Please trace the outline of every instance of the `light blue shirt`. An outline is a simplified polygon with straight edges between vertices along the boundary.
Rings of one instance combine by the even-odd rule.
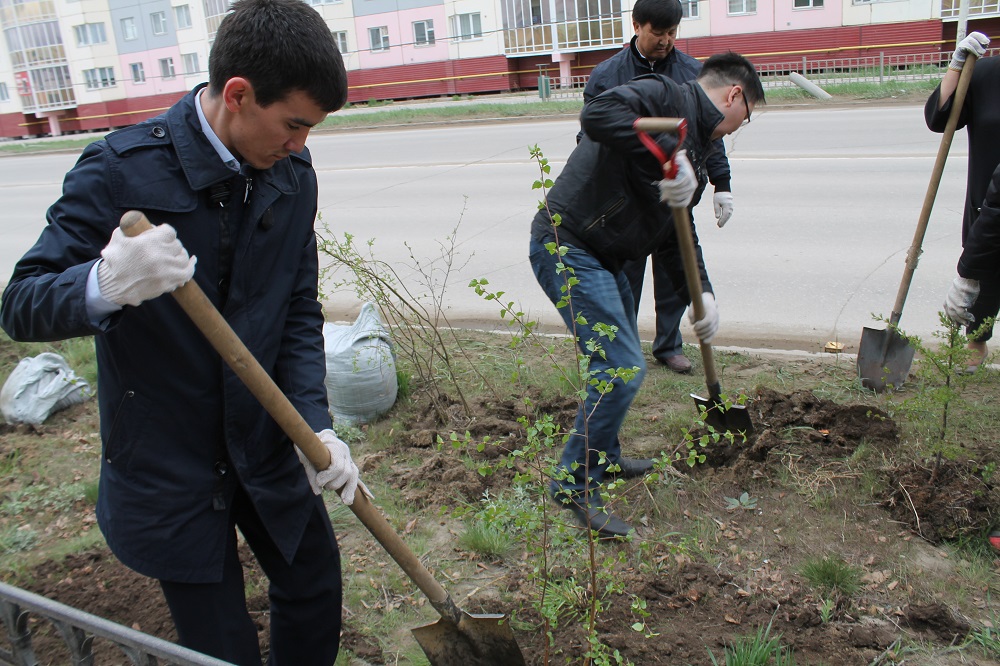
[[[85,293],[85,300],[87,312],[92,324],[99,325],[110,315],[122,309],[122,307],[105,299],[101,293],[98,278],[98,267],[103,260],[98,260],[92,267],[89,273]],[[205,89],[199,92],[195,105],[202,131],[224,163],[236,172],[240,171],[240,163],[224,145],[213,130],[206,117],[201,104],[201,97]]]

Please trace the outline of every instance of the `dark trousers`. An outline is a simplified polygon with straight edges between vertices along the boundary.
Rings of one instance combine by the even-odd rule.
[[[651,254],[656,324],[656,331],[652,351],[654,358],[664,362],[667,357],[682,354],[682,338],[679,326],[688,304],[686,288],[681,296],[677,294],[666,267],[673,261],[677,260],[676,256],[659,249]],[[640,300],[646,268],[646,258],[626,262],[623,269],[631,287],[636,315],[638,315]]]
[[[975,303],[969,308],[969,312],[976,318],[972,326],[967,327],[967,334],[971,334],[982,325],[983,321],[989,318],[995,318],[1000,310],[1000,283],[993,280],[981,280],[980,285],[980,293]],[[975,339],[983,343],[991,339],[994,327],[990,326],[986,331]]]
[[[268,662],[271,666],[331,666],[337,659],[341,627],[342,595],[339,549],[321,496],[315,496],[313,512],[292,563],[288,564],[269,536],[247,495],[240,488],[234,500],[232,519],[245,538],[269,580],[270,616],[270,652]],[[261,666],[261,658],[256,627],[246,608],[243,572],[238,558],[235,528],[231,529],[227,541],[223,578],[219,583],[193,584],[160,581],[182,645],[205,654],[242,666]]]

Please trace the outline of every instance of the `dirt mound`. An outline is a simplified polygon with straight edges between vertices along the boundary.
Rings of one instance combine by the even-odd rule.
[[[882,504],[893,519],[908,525],[916,533],[933,543],[980,534],[997,520],[997,509],[1000,505],[1000,490],[977,474],[978,468],[971,462],[941,459],[925,465],[914,463],[883,470],[883,477],[889,493]]]
[[[849,457],[863,442],[878,448],[894,448],[898,442],[898,429],[894,421],[882,410],[864,405],[842,405],[817,397],[812,391],[798,391],[785,395],[760,386],[748,409],[757,432],[748,440],[710,446],[705,450],[707,466],[716,467],[734,465],[741,461],[766,462],[772,451],[792,452],[802,460],[819,460]]]

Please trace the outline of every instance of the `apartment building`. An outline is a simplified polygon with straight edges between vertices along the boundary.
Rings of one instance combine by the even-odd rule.
[[[161,112],[207,76],[208,54],[215,32],[228,7],[228,0],[0,0],[0,23],[5,37],[0,54],[0,137],[20,137],[106,129],[129,125]],[[342,50],[348,68],[351,102],[516,90],[535,88],[540,72],[566,80],[587,75],[594,66],[619,50],[632,37],[631,0],[307,0],[323,15]],[[850,56],[873,53],[913,53],[946,51],[955,34],[959,0],[682,0],[685,16],[679,29],[678,47],[699,58],[728,49],[748,55],[755,63]],[[970,0],[969,28],[995,34],[1000,28],[1000,0]]]

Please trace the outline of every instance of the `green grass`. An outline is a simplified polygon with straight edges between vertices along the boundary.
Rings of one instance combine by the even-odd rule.
[[[860,572],[838,556],[809,559],[802,566],[801,573],[809,582],[812,586],[824,594],[830,594],[836,592],[846,597],[852,597],[860,588]]]
[[[742,637],[735,640],[724,651],[724,666],[795,666],[795,660],[791,648],[787,648],[781,644],[781,634],[770,636],[771,623],[766,626],[759,628],[756,634]],[[714,655],[708,652],[713,664],[719,664]]]

